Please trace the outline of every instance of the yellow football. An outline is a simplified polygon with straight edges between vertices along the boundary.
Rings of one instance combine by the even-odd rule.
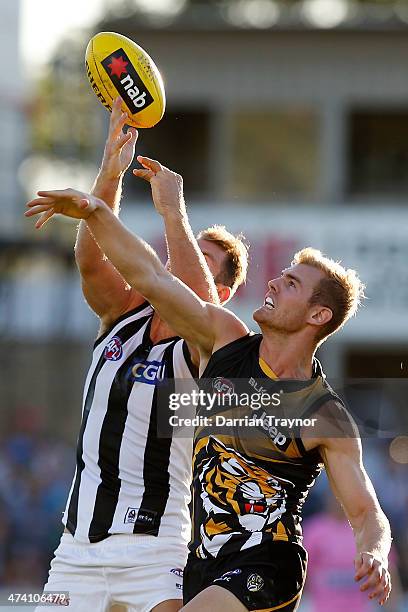
[[[150,128],[159,122],[165,112],[165,92],[162,78],[159,71],[153,61],[143,49],[127,37],[113,32],[102,32],[97,34],[89,41],[86,51],[85,60],[87,75],[91,85],[97,97],[106,108],[111,112],[113,100],[119,96],[123,99],[122,109],[129,117],[129,125],[140,128]]]

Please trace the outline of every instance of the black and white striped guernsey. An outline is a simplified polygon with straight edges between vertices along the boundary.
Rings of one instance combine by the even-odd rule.
[[[64,525],[79,542],[97,542],[112,534],[125,533],[139,533],[173,537],[180,543],[188,543],[190,536],[190,520],[188,506],[190,496],[192,440],[173,436],[161,437],[157,436],[158,403],[158,381],[192,378],[193,369],[185,342],[179,338],[170,338],[153,345],[150,339],[150,327],[154,312],[149,304],[145,303],[119,318],[111,329],[96,341],[91,365],[85,382],[82,420],[77,447],[76,470],[63,518]]]

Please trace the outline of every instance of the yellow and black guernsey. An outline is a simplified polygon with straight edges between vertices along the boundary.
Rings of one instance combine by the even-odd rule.
[[[258,356],[262,335],[251,333],[225,346],[213,354],[203,374],[200,387],[207,392],[234,395],[234,402],[219,402],[209,418],[208,408],[200,406],[199,413],[207,415],[207,421],[196,429],[193,458],[193,537],[189,550],[199,558],[212,558],[249,548],[270,540],[300,543],[302,539],[301,520],[301,509],[309,490],[322,468],[322,460],[317,450],[307,452],[300,438],[300,427],[321,407],[330,400],[341,401],[326,382],[319,362],[315,359],[313,363],[313,377],[305,381],[279,381]],[[279,399],[267,407],[258,403],[241,401],[246,394],[258,401],[261,393]],[[223,417],[224,428],[215,426],[215,416]]]

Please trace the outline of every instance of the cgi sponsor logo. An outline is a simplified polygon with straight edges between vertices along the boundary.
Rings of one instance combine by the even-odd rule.
[[[165,367],[164,362],[143,360],[134,364],[131,368],[130,375],[134,381],[134,382],[138,382],[151,385],[156,385],[164,380],[164,375]]]
[[[132,115],[148,107],[153,102],[153,98],[148,90],[123,49],[119,48],[104,59],[101,63],[113,84],[122,98]]]

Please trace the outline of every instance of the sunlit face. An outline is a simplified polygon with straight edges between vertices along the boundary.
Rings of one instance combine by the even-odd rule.
[[[206,260],[209,269],[215,281],[221,272],[226,255],[225,251],[218,245],[215,243],[202,238],[198,240],[198,244]]]
[[[313,309],[309,302],[315,288],[324,275],[322,271],[312,266],[304,264],[296,264],[283,271],[280,277],[267,282],[269,289],[265,296],[264,304],[254,312],[253,317],[262,329],[275,329],[287,334],[295,333],[306,327],[311,316]]]
[[[217,280],[223,267],[224,262],[226,255],[225,251],[218,245],[212,241],[209,241],[202,238],[198,240],[198,244],[204,256],[210,271],[216,283],[221,302],[224,302],[229,296],[229,291],[225,295],[225,286],[217,282]],[[167,270],[171,271],[170,265],[170,261],[168,260],[165,266]]]

